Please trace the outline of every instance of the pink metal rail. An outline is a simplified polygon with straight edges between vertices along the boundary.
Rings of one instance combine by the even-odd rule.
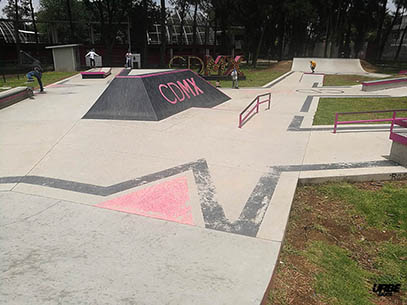
[[[394,111],[393,114],[391,126],[390,131],[390,139],[401,144],[407,145],[407,136],[404,136],[400,134],[394,132],[394,125],[397,125],[401,127],[407,128],[407,118],[397,118],[397,111]]]
[[[346,112],[336,113],[335,118],[334,129],[333,133],[336,133],[337,127],[338,125],[343,124],[353,124],[364,123],[385,122],[393,122],[394,120],[394,116],[396,112],[407,112],[407,109],[398,109],[394,110],[379,110],[375,111],[355,112]],[[338,121],[339,115],[343,115],[362,114],[368,114],[371,113],[393,113],[393,118],[377,119],[360,120],[348,121]],[[405,118],[399,118],[402,119],[407,119]]]
[[[271,99],[271,93],[267,93],[259,95],[240,113],[239,118],[239,126],[237,127],[241,128],[244,124],[247,118],[252,114],[255,109],[256,111],[256,115],[259,111],[259,106],[264,103],[268,103],[268,108],[267,106],[266,110],[270,109]],[[245,115],[244,115],[247,111],[254,103],[255,106]],[[267,98],[268,99],[261,101],[261,97],[265,97],[263,96],[267,96]]]

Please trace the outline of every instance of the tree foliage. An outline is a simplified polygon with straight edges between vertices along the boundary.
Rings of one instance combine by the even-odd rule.
[[[407,9],[407,0],[233,0],[170,0],[169,3],[176,8],[183,26],[187,13],[193,16],[193,44],[196,45],[197,13],[204,13],[207,17],[207,24],[216,33],[214,49],[215,53],[229,54],[234,46],[233,36],[238,32],[244,41],[244,52],[247,58],[252,58],[255,66],[259,54],[278,59],[283,57],[304,56],[319,52],[318,56],[333,57],[359,57],[369,44],[367,57],[379,60],[383,54],[387,41]],[[162,24],[161,42],[161,61],[164,60],[166,42],[165,27],[168,14],[165,0],[156,1],[152,0],[40,0],[41,8],[37,15],[40,21],[56,21],[51,28],[45,29],[43,24],[42,31],[57,31],[63,41],[74,41],[89,42],[89,24],[93,24],[100,36],[101,41],[109,51],[122,37],[127,35],[127,30],[123,24],[129,22],[133,33],[132,41],[139,45],[143,53],[147,53],[147,42],[146,33],[153,23]],[[30,0],[8,0],[4,11],[9,18],[15,18],[15,1],[17,1],[19,8],[18,12],[19,18],[30,18]],[[405,38],[407,29],[399,27],[399,36]],[[394,4],[396,11],[389,11],[388,4]],[[186,41],[181,39],[181,44]]]

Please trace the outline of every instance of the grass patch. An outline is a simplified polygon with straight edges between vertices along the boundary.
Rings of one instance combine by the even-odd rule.
[[[407,62],[395,61],[378,62],[374,63],[370,63],[364,60],[361,60],[361,64],[364,70],[371,73],[393,74],[397,74],[402,70],[407,70]]]
[[[351,98],[353,99],[345,98],[321,98],[319,101],[318,108],[315,114],[313,124],[316,125],[330,125],[334,124],[335,117],[335,113],[340,112],[354,112],[396,109],[407,109],[407,97],[396,97],[394,98]],[[390,113],[380,113],[376,114],[368,114],[348,115],[341,117],[345,120],[379,119],[382,118],[391,118],[392,114]]]
[[[407,245],[403,245],[387,242],[380,245],[379,249],[379,253],[377,259],[375,263],[375,267],[379,270],[383,270],[386,272],[379,272],[371,277],[372,280],[377,283],[384,283],[388,284],[399,283],[404,283],[404,290],[407,280]]]
[[[377,78],[360,75],[326,75],[324,76],[323,85],[326,86],[349,86],[358,85],[362,83],[362,82],[380,79],[384,79],[382,78]],[[391,78],[398,77],[403,77],[399,75],[395,75],[390,77],[393,77]]]
[[[296,192],[280,260],[273,278],[267,305],[288,304],[333,304],[392,305],[407,304],[407,181],[392,182],[336,183],[299,187]],[[372,290],[374,284],[401,284],[401,292],[390,296],[377,296]]]
[[[402,70],[407,70],[407,63],[399,62],[387,62],[372,64],[364,60],[361,60],[361,64],[364,70],[368,72],[373,73],[390,74],[391,76],[386,78],[391,78],[404,77],[404,75],[397,74]],[[351,86],[361,84],[362,82],[380,79],[386,79],[384,78],[371,77],[362,75],[325,75],[323,82],[324,86]]]
[[[52,71],[54,72],[44,72],[42,75],[42,81],[44,86],[51,84],[74,75],[78,73],[79,72],[56,72]],[[27,80],[25,75],[20,74],[18,78],[17,75],[7,77],[5,83],[2,78],[0,81],[0,87],[10,87],[15,88],[13,87],[23,86],[23,87],[27,86]],[[35,82],[29,84],[33,84],[38,88],[39,88],[38,81],[37,83],[36,78],[34,78]]]
[[[395,184],[390,184],[386,183],[381,189],[380,192],[374,191],[363,191],[350,184],[335,184],[320,187],[320,191],[327,196],[345,201],[354,208],[356,213],[364,217],[369,225],[381,230],[391,230],[396,232],[401,236],[407,238],[407,188],[401,189]]]
[[[255,69],[249,66],[245,65],[241,65],[241,71],[246,75],[246,80],[239,80],[239,87],[260,87],[268,83],[282,75],[287,72],[291,69],[291,61],[283,61],[278,63],[267,66],[259,66]],[[226,88],[232,88],[232,80],[228,80],[226,81],[220,81],[221,87]],[[215,86],[216,81],[209,81]]]
[[[314,285],[317,294],[323,295],[330,304],[347,305],[352,305],[356,304],[363,305],[372,305],[370,300],[372,296],[369,292],[369,286],[366,280],[370,274],[358,266],[357,262],[351,259],[349,252],[335,245],[322,241],[315,241],[304,251],[304,255],[321,270],[315,274]]]

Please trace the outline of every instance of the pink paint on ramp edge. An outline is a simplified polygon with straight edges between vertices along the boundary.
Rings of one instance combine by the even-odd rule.
[[[189,199],[187,180],[187,178],[183,176],[146,188],[95,205],[97,207],[103,208],[134,214],[176,222],[184,224],[195,225],[192,214],[192,208],[186,205]]]
[[[119,75],[114,78],[143,78],[156,76],[169,74],[173,74],[181,72],[190,71],[187,69],[181,69],[183,70],[178,70],[162,72],[152,73],[148,74],[136,75],[124,75],[126,76]]]
[[[84,75],[103,75],[107,73],[108,72],[82,72],[79,74]]]

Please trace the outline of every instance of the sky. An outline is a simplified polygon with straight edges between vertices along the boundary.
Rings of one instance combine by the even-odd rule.
[[[4,16],[2,11],[4,7],[8,1],[6,0],[0,0],[0,16]],[[388,7],[390,10],[395,11],[395,7],[393,3],[393,1],[387,1],[389,2]],[[34,8],[35,10],[39,8],[39,4],[40,0],[33,0]],[[161,1],[159,0],[153,0],[157,3],[159,3]],[[168,0],[166,0],[167,5],[169,5]]]

